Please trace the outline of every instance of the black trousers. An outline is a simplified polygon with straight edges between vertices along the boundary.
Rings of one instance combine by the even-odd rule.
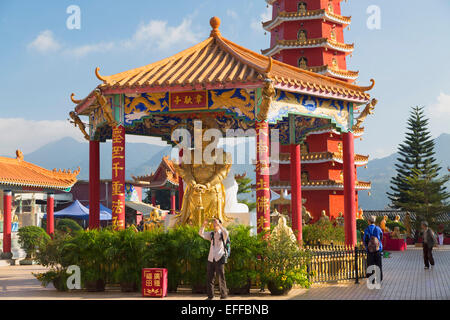
[[[384,280],[383,279],[382,264],[382,253],[379,251],[373,253],[369,252],[367,254],[367,266],[374,265],[378,266],[380,269],[381,274],[380,275],[380,281]],[[374,273],[369,273],[371,274],[367,274],[367,278],[368,277]]]
[[[212,262],[208,261],[207,268],[207,293],[209,298],[214,298],[214,289],[215,275],[217,274],[219,278],[219,284],[220,294],[222,298],[226,298],[228,294],[225,277],[224,264],[220,261],[216,261]]]
[[[423,243],[423,254],[425,267],[429,267],[430,265],[430,263],[433,267],[435,263],[434,260],[432,253],[433,246],[429,246],[427,243]]]

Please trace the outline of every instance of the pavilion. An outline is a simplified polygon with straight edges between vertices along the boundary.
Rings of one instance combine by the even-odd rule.
[[[279,140],[282,145],[290,145],[292,226],[300,242],[302,235],[302,217],[300,153],[300,144],[309,132],[331,128],[343,134],[343,154],[345,206],[345,224],[347,244],[356,244],[355,185],[354,144],[353,140],[354,116],[362,105],[367,107],[360,113],[365,117],[372,106],[368,91],[374,87],[374,80],[369,87],[362,87],[291,66],[247,49],[224,38],[219,31],[220,19],[214,16],[210,21],[212,29],[210,37],[196,45],[173,56],[145,66],[108,76],[101,75],[98,68],[94,71],[101,83],[84,99],[76,100],[73,93],[71,99],[77,105],[70,114],[90,144],[90,207],[92,211],[90,223],[91,229],[99,226],[98,210],[99,152],[100,142],[112,139],[113,223],[117,229],[124,227],[125,135],[129,134],[161,137],[173,146],[177,143],[170,138],[175,128],[186,128],[192,132],[194,121],[203,117],[213,119],[224,134],[228,129],[243,130],[254,129],[256,134],[256,192],[258,231],[270,228],[270,168],[272,163],[269,149],[271,129],[279,129]],[[78,116],[86,116],[89,120],[89,135],[84,124]]]
[[[11,226],[12,218],[11,214],[12,202],[12,192],[43,192],[47,193],[47,234],[54,234],[54,190],[69,192],[71,188],[76,182],[80,169],[72,172],[71,170],[48,170],[31,163],[25,161],[21,151],[17,149],[15,158],[0,157],[0,188],[3,192],[3,249],[2,258],[11,258]]]

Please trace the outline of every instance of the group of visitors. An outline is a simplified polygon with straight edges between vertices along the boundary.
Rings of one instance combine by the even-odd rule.
[[[369,266],[374,265],[378,267],[380,271],[380,275],[379,279],[381,283],[383,279],[382,264],[382,259],[383,245],[382,247],[383,233],[381,228],[375,225],[376,217],[372,216],[368,218],[369,226],[364,231],[363,241],[367,251],[367,265]],[[435,234],[428,226],[428,222],[424,221],[421,224],[423,239],[423,248],[424,270],[434,266],[435,262],[432,253],[433,248],[437,242]],[[369,278],[373,273],[367,275]],[[373,283],[377,280],[376,279],[373,279]]]

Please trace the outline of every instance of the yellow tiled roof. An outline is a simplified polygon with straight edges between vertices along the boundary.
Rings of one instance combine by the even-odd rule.
[[[101,90],[116,89],[115,92],[126,89],[153,88],[159,88],[163,91],[168,91],[171,87],[186,86],[187,91],[190,86],[203,85],[217,85],[217,89],[226,84],[242,83],[259,85],[263,84],[265,79],[270,79],[274,81],[274,86],[280,85],[295,86],[308,90],[317,91],[317,94],[337,94],[345,98],[349,98],[367,101],[371,96],[365,92],[373,88],[373,84],[368,87],[362,87],[301,69],[292,66],[272,59],[238,45],[222,37],[218,29],[221,21],[215,17],[210,20],[213,29],[209,38],[194,46],[166,59],[141,67],[108,76],[101,76],[97,67],[96,76],[104,82],[98,86]],[[80,113],[86,108],[88,104],[93,102],[93,92],[88,97],[82,100],[71,100],[77,103],[76,111]]]
[[[353,71],[342,69],[340,69],[334,68],[328,65],[321,65],[323,66],[309,67],[306,69],[312,72],[323,73],[328,73],[334,75],[332,76],[337,76],[345,78],[349,78],[353,79],[358,77],[359,73],[359,71]]]
[[[24,187],[58,189],[63,190],[72,187],[77,181],[77,177],[81,169],[72,172],[64,170],[64,171],[53,169],[53,171],[45,169],[34,164],[24,161],[22,153],[18,150],[16,151],[17,157],[15,158],[0,157],[0,185]]]

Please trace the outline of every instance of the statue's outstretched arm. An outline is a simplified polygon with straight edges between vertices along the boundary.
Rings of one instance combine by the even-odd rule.
[[[179,165],[174,163],[174,168],[178,175],[180,175],[184,182],[189,185],[196,185],[196,183],[195,179],[192,174],[191,170],[192,166],[183,164]]]
[[[214,186],[220,183],[225,179],[229,172],[231,168],[231,163],[225,163],[221,165],[216,165],[216,171],[214,176],[206,183],[206,187],[209,189],[213,186]]]

